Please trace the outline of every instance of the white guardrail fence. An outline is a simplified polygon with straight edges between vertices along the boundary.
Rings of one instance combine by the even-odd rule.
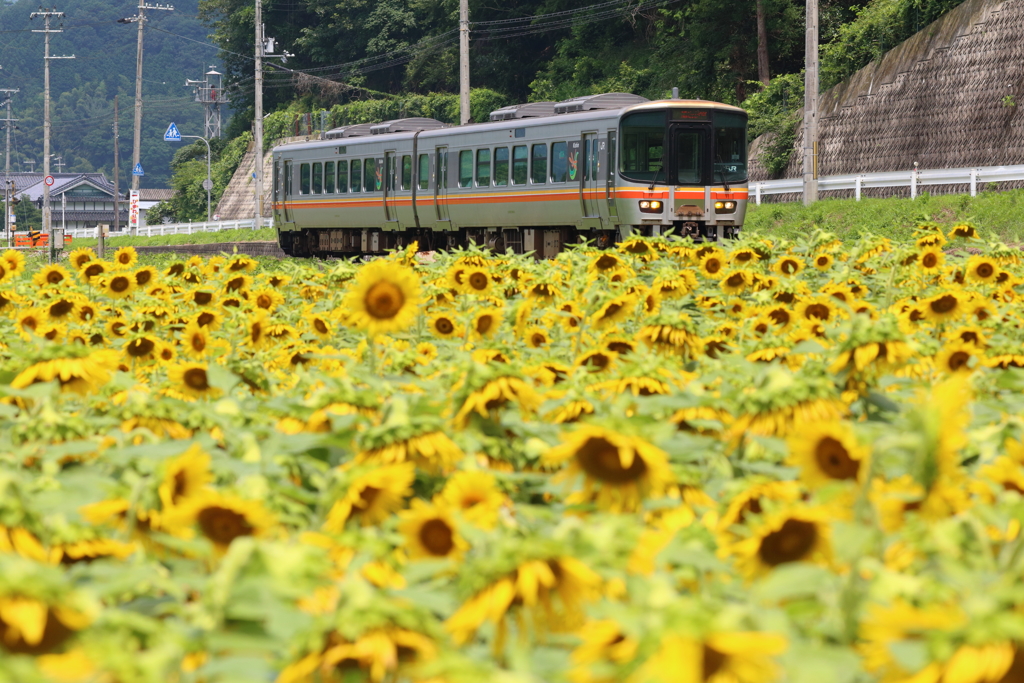
[[[145,237],[180,234],[190,234],[202,232],[216,232],[224,230],[243,229],[253,229],[254,219],[247,220],[175,223],[146,225],[138,227],[137,236]],[[85,229],[66,230],[64,235],[76,238],[98,238],[98,228],[89,228]],[[126,236],[131,234],[126,225],[123,230],[118,232],[108,231],[107,237]],[[54,226],[59,228],[60,211],[54,211],[52,217]],[[273,218],[268,217],[263,219],[263,227],[273,227]]]
[[[1024,165],[921,170],[852,174],[818,177],[818,192],[834,190],[855,190],[855,199],[860,200],[862,188],[895,188],[910,187],[910,198],[916,198],[920,187],[932,185],[970,184],[970,196],[976,196],[979,184],[1024,181]],[[800,194],[803,190],[803,178],[750,182],[749,188],[755,199],[756,204],[760,205],[762,196],[795,193]]]

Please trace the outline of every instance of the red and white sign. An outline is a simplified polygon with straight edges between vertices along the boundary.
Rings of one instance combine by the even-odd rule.
[[[134,230],[139,227],[139,192],[135,190],[130,191],[129,210],[129,223],[130,229]]]
[[[48,175],[44,178],[44,182],[46,186],[51,186],[55,183],[53,176]]]

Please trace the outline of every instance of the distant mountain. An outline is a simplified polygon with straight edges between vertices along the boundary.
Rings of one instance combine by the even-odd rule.
[[[51,56],[75,55],[75,60],[51,60],[51,153],[63,158],[65,172],[103,171],[112,180],[113,160],[113,98],[119,93],[120,188],[127,188],[131,179],[137,34],[137,25],[116,23],[118,19],[136,15],[138,3],[97,0],[55,0],[53,9],[66,13],[63,21],[52,20],[51,28],[63,28],[63,33],[51,34]],[[209,31],[197,18],[199,0],[172,0],[174,11],[147,11],[143,67],[143,120],[141,145],[142,187],[169,187],[171,158],[181,143],[165,143],[161,137],[169,122],[174,121],[183,134],[203,135],[203,107],[193,100],[192,89],[184,87],[186,78],[198,79],[217,62],[217,48],[205,45]],[[13,97],[12,114],[18,128],[12,136],[11,169],[24,171],[42,167],[43,132],[44,34],[30,32],[43,27],[42,18],[29,19],[31,13],[40,9],[37,0],[20,0],[0,6],[0,88],[20,88]],[[0,154],[4,149],[4,135],[0,126]]]

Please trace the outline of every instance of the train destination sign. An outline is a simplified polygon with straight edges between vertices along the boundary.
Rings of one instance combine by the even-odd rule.
[[[710,121],[710,113],[706,110],[678,109],[674,109],[672,112],[672,120]]]

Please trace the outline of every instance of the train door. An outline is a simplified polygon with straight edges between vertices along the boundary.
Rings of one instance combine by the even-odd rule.
[[[447,199],[448,179],[448,150],[447,146],[441,146],[436,148],[435,159],[436,157],[435,188],[435,205],[438,222],[450,222]]]
[[[395,158],[395,184],[397,200],[397,216],[402,229],[417,227],[415,210],[413,204],[414,177],[413,170],[413,154],[396,154]]]
[[[292,161],[285,160],[284,163],[284,168],[281,180],[282,180],[283,186],[281,194],[281,198],[283,210],[284,222],[288,223],[293,221],[289,206],[290,197],[292,193],[293,175]]]
[[[606,171],[605,176],[606,199],[608,208],[609,217],[613,225],[618,224],[618,216],[617,212],[615,186],[617,174],[617,131],[613,129],[608,131],[605,158],[606,159],[605,166]]]
[[[581,162],[582,166],[581,193],[584,218],[595,218],[600,219],[599,196],[598,180],[599,154],[597,133],[584,133],[582,137],[583,152]]]
[[[388,227],[397,229],[398,215],[397,196],[397,190],[398,186],[396,179],[397,158],[394,151],[385,151],[384,180],[383,186],[385,205],[385,220],[390,224],[396,224]]]

